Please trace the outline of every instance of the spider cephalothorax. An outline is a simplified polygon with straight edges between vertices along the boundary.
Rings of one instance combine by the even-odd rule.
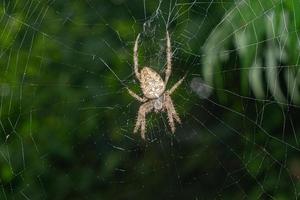
[[[181,84],[185,77],[181,78],[170,90],[166,90],[166,86],[171,73],[171,67],[172,57],[171,44],[169,35],[168,30],[166,34],[167,40],[167,47],[166,51],[167,55],[167,64],[165,72],[165,79],[164,81],[156,71],[149,67],[143,67],[140,73],[138,70],[138,47],[139,35],[137,36],[134,47],[134,71],[136,76],[139,81],[144,97],[141,97],[129,89],[128,90],[129,94],[133,97],[144,104],[140,106],[136,123],[134,130],[135,134],[140,128],[142,138],[145,139],[146,123],[146,114],[150,112],[154,109],[156,113],[163,111],[167,112],[169,124],[173,133],[175,132],[175,126],[174,119],[179,123],[181,123],[180,119],[174,107],[172,100],[170,96],[180,84]]]

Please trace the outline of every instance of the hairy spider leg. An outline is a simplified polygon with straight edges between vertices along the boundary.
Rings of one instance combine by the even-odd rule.
[[[140,127],[141,129],[141,136],[144,140],[145,139],[146,125],[146,114],[150,112],[153,108],[153,104],[152,100],[141,105],[139,109],[138,114],[137,121],[134,130],[134,134],[135,132],[136,134]]]
[[[180,80],[176,82],[168,92],[170,95],[181,85],[183,81],[186,77],[186,74],[185,76],[180,79]]]
[[[134,48],[134,53],[133,51],[134,55],[133,57],[134,59],[134,71],[137,79],[140,80],[140,74],[138,70],[139,65],[138,62],[138,45],[140,34],[138,34],[137,39],[136,37]]]
[[[167,92],[165,95],[165,105],[166,109],[169,122],[169,124],[171,128],[172,133],[176,132],[175,131],[175,125],[174,118],[180,125],[181,123],[181,121],[176,111],[171,98]]]
[[[141,102],[146,102],[147,100],[147,98],[143,97],[143,98],[138,95],[134,92],[128,88],[127,87],[128,92],[132,97]]]
[[[167,44],[166,52],[167,56],[167,64],[165,72],[165,85],[167,85],[167,83],[171,74],[172,60],[172,54],[171,43],[169,33],[168,31],[166,32]]]

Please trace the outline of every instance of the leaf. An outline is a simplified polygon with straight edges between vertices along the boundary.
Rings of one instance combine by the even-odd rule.
[[[205,81],[213,87],[213,84],[219,82],[220,76],[218,76],[218,65],[222,68],[226,63],[230,62],[230,56],[223,57],[224,52],[228,52],[233,55],[237,55],[239,59],[237,65],[240,69],[240,87],[241,93],[248,94],[248,84],[256,98],[266,98],[266,93],[270,93],[277,102],[287,102],[288,96],[295,103],[300,101],[299,91],[298,60],[300,41],[297,33],[299,21],[296,24],[296,14],[293,12],[298,9],[295,2],[287,1],[286,2],[269,0],[263,1],[252,1],[248,0],[235,3],[228,11],[225,15],[222,20],[211,33],[204,45],[203,50],[204,57],[202,61],[203,67],[203,76]],[[285,79],[280,79],[282,73]],[[284,91],[285,87],[288,91]],[[292,70],[289,68],[296,68]]]

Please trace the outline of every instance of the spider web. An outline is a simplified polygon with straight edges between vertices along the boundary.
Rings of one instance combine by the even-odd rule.
[[[295,1],[270,0],[262,1],[197,1],[178,0],[168,1],[127,1],[123,0],[97,1],[88,0],[76,2],[51,0],[5,1],[0,4],[0,63],[0,138],[0,199],[112,199],[136,198],[189,199],[297,199],[299,195],[299,184],[300,168],[298,135],[299,99],[299,16],[300,3]],[[171,97],[182,121],[181,125],[177,124],[175,136],[171,134],[166,113],[151,113],[147,115],[147,140],[143,141],[139,136],[132,133],[140,104],[127,94],[127,86],[141,95],[141,91],[133,72],[133,46],[136,36],[141,32],[141,40],[139,50],[140,67],[150,66],[163,75],[166,64],[166,30],[170,31],[173,54],[172,74],[168,83],[168,89],[187,72],[187,78]]]

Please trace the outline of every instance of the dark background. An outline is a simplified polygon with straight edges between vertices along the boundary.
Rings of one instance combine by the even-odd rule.
[[[101,1],[35,0],[21,1],[1,0],[0,8],[0,199],[296,199],[299,195],[300,160],[299,155],[299,91],[300,3],[294,0],[234,1],[201,1],[175,0],[151,1],[113,0]],[[132,51],[136,36],[141,33],[139,57],[141,66],[150,66],[162,74],[166,63],[165,50],[165,31],[170,31],[174,53],[172,74],[168,85],[168,89],[187,72],[187,78],[174,94],[172,98],[182,122],[172,136],[165,113],[147,115],[147,138],[144,142],[138,134],[132,134],[140,103],[127,94],[126,86],[142,95],[139,85],[133,74]]]

